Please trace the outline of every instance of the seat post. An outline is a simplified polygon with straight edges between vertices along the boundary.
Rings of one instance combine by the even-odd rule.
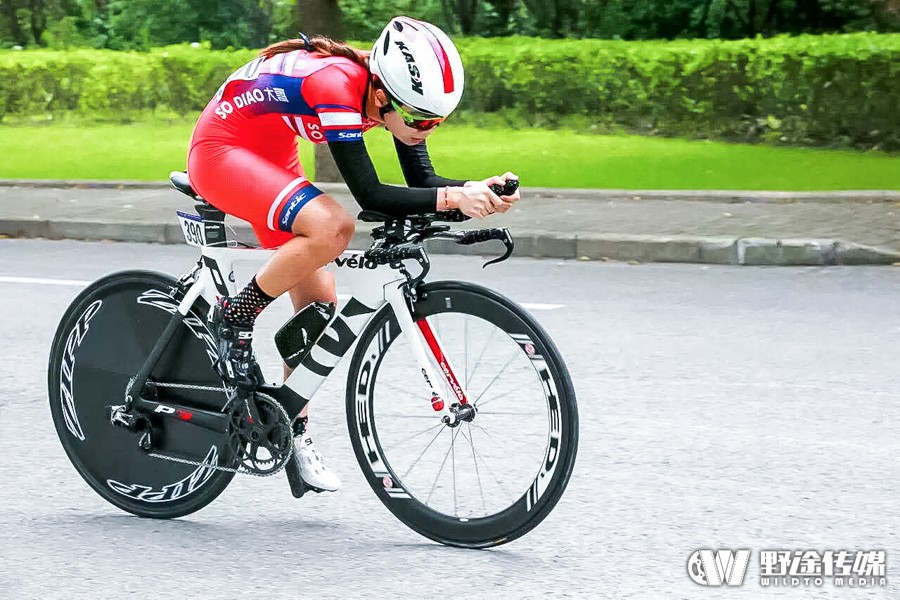
[[[203,220],[204,230],[207,246],[214,247],[223,247],[227,246],[227,234],[224,221],[226,213],[202,201],[194,206]]]

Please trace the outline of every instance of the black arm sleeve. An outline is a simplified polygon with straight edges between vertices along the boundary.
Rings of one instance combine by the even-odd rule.
[[[465,181],[448,179],[436,175],[433,167],[424,141],[414,146],[408,146],[394,137],[394,142],[401,168],[407,183],[411,188],[419,188],[452,186],[456,187],[464,185]]]
[[[337,166],[349,189],[360,206],[365,210],[373,210],[396,216],[432,212],[436,210],[437,188],[416,188],[387,185],[380,182],[363,141],[342,142],[329,142],[328,146]]]

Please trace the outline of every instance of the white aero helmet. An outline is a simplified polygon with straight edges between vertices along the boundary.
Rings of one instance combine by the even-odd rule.
[[[424,115],[447,117],[457,106],[463,93],[464,79],[462,61],[453,43],[445,33],[433,25],[404,16],[397,16],[389,22],[374,45],[370,57],[370,69],[380,80],[386,90],[394,99]]]

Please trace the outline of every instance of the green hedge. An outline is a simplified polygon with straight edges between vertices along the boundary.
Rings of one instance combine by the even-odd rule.
[[[630,42],[596,40],[549,40],[526,38],[463,39],[458,42],[466,66],[467,80],[461,115],[496,113],[512,123],[545,126],[578,123],[583,129],[792,144],[900,148],[900,34],[855,34],[847,35],[783,37],[725,42],[720,41]],[[192,116],[199,112],[226,76],[256,55],[254,51],[215,51],[177,45],[144,53],[81,50],[68,52],[38,51],[0,52],[0,118],[74,114],[89,117],[130,119],[153,110]]]

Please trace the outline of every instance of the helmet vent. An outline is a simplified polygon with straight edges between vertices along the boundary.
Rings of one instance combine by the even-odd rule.
[[[395,20],[393,24],[393,26],[398,32],[402,32],[403,30],[403,25],[400,21],[396,20]]]
[[[386,33],[384,40],[383,47],[383,54],[387,54],[390,47],[390,34]]]

